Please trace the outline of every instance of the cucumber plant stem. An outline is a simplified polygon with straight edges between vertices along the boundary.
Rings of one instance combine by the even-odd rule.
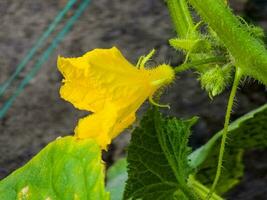
[[[232,57],[235,66],[237,66],[241,68],[244,75],[252,77],[256,79],[266,85],[267,85],[267,50],[263,44],[256,38],[252,36],[250,32],[242,23],[239,18],[234,15],[230,9],[228,5],[225,4],[225,1],[221,0],[187,0],[193,6],[204,22],[206,22],[211,29],[215,32],[220,40],[225,46],[228,50]]]
[[[188,6],[186,0],[166,0],[167,5],[172,21],[174,25],[175,30],[178,36],[182,38],[186,38],[188,32],[194,28],[194,25],[191,14],[188,8]]]
[[[200,198],[201,199],[205,199],[206,195],[209,193],[209,189],[201,183],[198,181],[191,175],[188,180],[189,184],[194,190],[196,193]],[[223,200],[222,198],[215,193],[214,192],[211,196],[211,200]]]
[[[218,161],[216,173],[215,178],[210,191],[208,195],[207,196],[207,200],[209,200],[215,190],[215,189],[220,177],[223,163],[223,157],[225,149],[226,139],[227,139],[228,127],[230,122],[230,118],[234,101],[239,83],[242,76],[242,72],[241,72],[240,68],[236,67],[235,77],[234,78],[234,82],[231,91],[227,106],[227,108],[225,118],[224,127],[221,142],[221,146],[220,148]]]
[[[215,64],[227,62],[227,58],[223,56],[214,56],[216,57],[205,58],[207,59],[195,60],[191,62],[187,63],[186,63],[174,68],[175,73],[179,73],[187,70],[193,68],[197,68],[199,66],[206,64],[210,64],[214,63]]]

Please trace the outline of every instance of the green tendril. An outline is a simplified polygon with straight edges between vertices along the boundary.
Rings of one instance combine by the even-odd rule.
[[[166,104],[160,104],[154,101],[153,96],[149,96],[149,102],[153,105],[157,107],[166,108],[170,109],[170,105]]]
[[[220,150],[219,155],[217,168],[215,178],[210,191],[206,199],[209,200],[214,192],[217,184],[219,180],[221,174],[223,162],[223,157],[225,149],[226,140],[227,138],[228,128],[230,121],[231,114],[234,101],[239,83],[242,76],[243,75],[241,69],[237,67],[236,68],[235,76],[234,78],[234,82],[231,91],[227,106],[227,109],[225,117],[224,127],[222,137]]]

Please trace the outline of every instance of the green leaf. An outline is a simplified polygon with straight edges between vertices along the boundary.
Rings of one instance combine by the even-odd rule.
[[[187,181],[188,177],[191,172],[190,168],[187,163],[187,157],[191,150],[187,146],[188,138],[190,134],[190,128],[196,120],[195,118],[185,121],[173,118],[163,118],[157,110],[149,110],[140,122],[140,126],[134,130],[128,152],[128,173],[129,177],[127,181],[126,188],[124,195],[124,199],[136,199],[140,198],[144,200],[152,200],[195,199],[195,196],[187,185]]]
[[[169,42],[170,46],[177,50],[181,50],[192,53],[198,53],[207,52],[211,49],[210,45],[208,41],[204,39],[186,39],[172,38],[174,39],[170,39]]]
[[[125,187],[126,181],[128,177],[127,170],[127,162],[125,158],[119,160],[113,165],[108,169],[107,174],[107,186],[106,188],[110,193],[111,200],[122,200],[123,198],[123,192]]]
[[[218,184],[216,189],[217,193],[222,194],[238,184],[243,175],[243,169],[244,167],[242,163],[243,152],[247,150],[253,150],[262,149],[267,147],[267,103],[259,108],[248,113],[237,120],[230,125],[228,131],[229,129],[227,144],[224,157],[223,173]],[[199,168],[197,179],[205,185],[209,186],[212,184],[217,164],[220,145],[220,139],[222,134],[222,130],[212,137],[209,142],[193,152],[189,157],[190,162],[190,166],[194,168]]]
[[[0,182],[0,199],[7,200],[84,200],[109,199],[109,194],[104,189],[104,167],[101,158],[101,151],[98,145],[92,139],[84,140],[78,140],[73,137],[65,137],[56,140],[48,145],[30,161],[26,165],[12,173],[12,174]]]

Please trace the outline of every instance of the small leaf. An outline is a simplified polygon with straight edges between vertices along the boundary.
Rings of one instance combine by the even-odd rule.
[[[211,47],[208,41],[204,39],[184,39],[174,38],[169,40],[170,46],[177,50],[183,50],[187,52],[195,53],[199,53],[206,52],[211,49]]]
[[[187,185],[187,179],[191,170],[187,163],[187,157],[191,150],[187,146],[188,138],[190,134],[190,128],[195,121],[195,117],[192,120],[184,121],[176,119],[164,118],[161,116],[157,110],[149,110],[140,122],[140,126],[134,130],[128,152],[128,172],[129,178],[126,184],[126,189],[124,195],[124,199],[136,199],[140,198],[144,200],[157,200],[190,199],[194,199],[194,194]]]
[[[109,195],[104,188],[104,167],[101,158],[101,150],[94,140],[89,139],[85,140],[78,140],[74,137],[63,137],[65,138],[58,139],[46,146],[45,148],[23,167],[17,170],[0,182],[0,199],[7,200],[63,200],[84,200],[109,199]]]
[[[243,152],[247,150],[253,150],[262,149],[267,147],[267,104],[266,104],[255,110],[250,112],[232,123],[229,127],[228,138],[224,158],[223,173],[217,186],[216,190],[218,194],[222,194],[226,192],[233,187],[239,182],[243,175],[244,167],[242,163]],[[209,186],[212,184],[216,169],[217,164],[220,145],[220,139],[223,131],[216,133],[210,141],[198,149],[193,152],[189,157],[191,167],[200,169],[196,178],[204,184],[204,185]]]
[[[126,181],[128,177],[127,170],[127,163],[126,159],[120,159],[113,165],[108,169],[107,174],[107,191],[111,192],[110,193],[111,200],[122,200],[123,196],[123,192],[125,187]]]

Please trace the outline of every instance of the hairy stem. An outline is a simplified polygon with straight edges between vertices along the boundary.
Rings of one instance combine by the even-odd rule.
[[[241,72],[240,68],[236,67],[236,69],[234,81],[231,91],[227,106],[227,108],[225,118],[224,127],[221,141],[221,145],[219,155],[217,168],[215,178],[211,188],[210,192],[207,197],[207,200],[208,200],[211,198],[212,194],[214,191],[219,180],[221,173],[223,161],[223,158],[225,149],[226,139],[227,139],[228,127],[230,122],[230,118],[233,105],[236,93],[240,80],[242,76],[242,72]]]
[[[195,179],[193,176],[189,176],[188,182],[190,186],[191,186],[201,199],[205,199],[205,198],[209,192],[209,189],[198,181],[196,180]],[[211,200],[224,200],[221,197],[214,193],[211,196]]]
[[[187,70],[193,68],[197,68],[199,66],[207,64],[217,64],[226,62],[227,60],[225,57],[221,56],[215,56],[217,57],[212,57],[204,59],[199,60],[195,60],[191,62],[183,64],[179,66],[174,68],[175,73],[179,73]]]
[[[175,28],[176,33],[182,38],[186,38],[187,34],[188,34],[189,30],[193,30],[194,26],[194,24],[189,10],[188,7],[186,0],[166,0],[167,6],[173,23]]]
[[[254,38],[238,18],[232,13],[225,1],[221,0],[187,0],[196,10],[204,21],[215,31],[217,35],[227,48],[231,55],[232,55],[235,66],[239,66],[242,70],[244,75],[250,76],[262,82],[267,86],[267,51],[262,43],[258,39]]]

